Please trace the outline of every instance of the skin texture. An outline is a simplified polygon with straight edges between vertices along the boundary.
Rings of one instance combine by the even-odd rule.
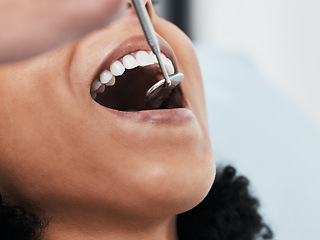
[[[0,116],[0,192],[8,196],[14,201],[35,211],[44,213],[52,219],[43,239],[55,240],[70,239],[114,239],[158,239],[176,239],[176,215],[192,208],[202,201],[208,192],[213,182],[215,174],[214,162],[208,132],[208,127],[201,76],[197,59],[190,41],[178,28],[157,16],[150,1],[145,1],[147,9],[155,27],[156,32],[169,43],[176,55],[179,71],[186,75],[181,87],[193,115],[192,120],[170,123],[157,123],[150,121],[138,121],[121,117],[96,103],[90,96],[90,86],[98,66],[119,42],[143,34],[132,6],[128,8],[122,17],[105,28],[94,32],[79,41],[70,43],[43,55],[22,62],[0,66]]]
[[[0,29],[5,29],[5,34],[1,34],[0,39],[0,63],[5,62],[14,61],[33,56],[53,48],[70,40],[78,38],[93,30],[105,26],[118,13],[125,2],[124,0],[45,0],[38,1],[33,0],[0,0]]]

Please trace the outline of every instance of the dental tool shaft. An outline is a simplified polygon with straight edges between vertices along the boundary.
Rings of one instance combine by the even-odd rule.
[[[136,12],[145,35],[147,41],[151,49],[156,56],[160,66],[162,72],[166,82],[167,87],[171,87],[171,81],[168,74],[163,62],[160,56],[160,48],[157,36],[145,6],[142,0],[132,0],[132,2]]]

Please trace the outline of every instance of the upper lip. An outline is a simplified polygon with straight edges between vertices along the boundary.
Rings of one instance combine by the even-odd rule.
[[[140,50],[145,51],[151,51],[151,49],[148,44],[146,40],[144,35],[136,35],[138,36],[133,36],[121,42],[112,48],[111,51],[109,48],[109,54],[105,56],[105,57],[100,64],[96,70],[94,76],[98,76],[98,75],[109,67],[113,62],[130,53],[135,52]],[[170,46],[163,38],[158,35],[158,38],[161,51],[163,53],[172,61],[176,71],[177,71],[177,61],[174,53],[171,47]]]

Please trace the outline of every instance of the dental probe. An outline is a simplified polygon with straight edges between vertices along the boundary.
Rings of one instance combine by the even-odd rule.
[[[146,101],[160,100],[164,101],[169,97],[170,93],[182,80],[184,76],[182,73],[174,74],[169,77],[168,73],[160,56],[160,48],[157,36],[145,6],[142,0],[132,0],[133,5],[145,35],[147,41],[151,49],[156,56],[160,67],[164,77],[165,78],[161,80],[149,89],[146,93]]]

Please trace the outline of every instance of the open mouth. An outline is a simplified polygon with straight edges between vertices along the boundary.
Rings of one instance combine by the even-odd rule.
[[[114,110],[132,112],[147,110],[162,109],[167,109],[182,108],[186,106],[180,86],[177,86],[170,94],[169,98],[163,102],[152,102],[145,100],[145,95],[149,88],[163,78],[156,56],[150,51],[136,51],[126,55],[115,61],[95,78],[91,84],[91,90],[90,88],[91,97],[98,103],[103,106]],[[175,73],[176,69],[174,65],[170,59],[162,53],[161,58],[165,65],[167,71],[170,75]]]

